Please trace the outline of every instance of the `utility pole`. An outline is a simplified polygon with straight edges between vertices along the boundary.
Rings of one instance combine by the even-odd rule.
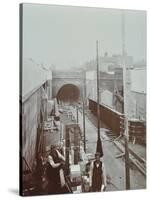
[[[65,149],[66,161],[66,175],[68,176],[70,174],[69,163],[69,157],[70,143],[70,133],[69,128],[70,127],[66,126],[66,133],[65,137],[66,143]]]
[[[126,79],[126,67],[125,58],[126,54],[125,49],[125,14],[123,9],[122,12],[122,57],[123,63],[122,61],[123,67],[123,91],[124,105],[124,109],[125,123],[124,121],[125,125],[124,133],[125,145],[125,171],[126,185],[126,189],[129,190],[130,188],[130,164],[129,155],[128,142],[129,138],[128,131],[128,122],[127,105],[127,96]]]
[[[97,143],[96,152],[99,152],[101,154],[101,158],[103,156],[103,152],[101,140],[100,135],[100,96],[99,91],[100,93],[99,84],[100,76],[99,72],[100,74],[99,69],[99,58],[98,53],[99,55],[98,50],[98,39],[96,42],[96,56],[97,72]]]
[[[85,71],[83,71],[83,97],[82,101],[83,115],[83,130],[84,144],[84,151],[86,154],[86,140],[85,127]]]
[[[78,124],[79,119],[77,118],[79,118],[78,115],[78,103],[76,106],[76,120]]]

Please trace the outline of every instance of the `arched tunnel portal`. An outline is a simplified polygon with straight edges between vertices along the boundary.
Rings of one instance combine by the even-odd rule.
[[[78,101],[80,97],[80,90],[76,85],[72,84],[66,84],[62,86],[59,90],[57,94],[57,99],[58,101],[67,102],[71,103],[78,102]]]

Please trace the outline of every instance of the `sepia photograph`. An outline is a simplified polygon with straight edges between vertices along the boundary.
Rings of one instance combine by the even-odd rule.
[[[146,47],[147,40],[146,31],[147,12],[143,10],[134,10],[107,8],[53,5],[43,4],[24,3],[19,6],[20,17],[20,114],[20,196],[71,194],[118,191],[146,189],[147,176],[146,169],[147,164],[146,151],[147,142],[146,129],[146,100],[147,96],[146,85],[147,68]]]

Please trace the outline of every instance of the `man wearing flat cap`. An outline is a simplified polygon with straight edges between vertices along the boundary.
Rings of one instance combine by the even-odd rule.
[[[105,190],[106,186],[106,175],[104,163],[100,153],[98,151],[95,155],[95,160],[91,162],[90,169],[89,177],[90,179],[90,187],[92,192],[101,192]]]

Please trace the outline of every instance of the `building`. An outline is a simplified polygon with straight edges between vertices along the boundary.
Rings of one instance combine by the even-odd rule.
[[[41,150],[40,139],[42,131],[42,125],[44,120],[46,120],[47,116],[47,103],[48,99],[51,99],[51,84],[52,78],[51,71],[47,71],[47,70],[42,67],[44,66],[39,65],[31,59],[25,59],[22,66],[22,80],[20,96],[20,119],[22,127],[21,128],[21,155],[23,171],[24,171],[29,167],[32,169],[34,166],[34,162],[36,159],[37,153]]]
[[[146,67],[127,67],[126,70],[126,92],[127,90],[126,98],[126,102],[127,114],[129,119],[136,119],[144,121],[146,121]],[[116,67],[118,68],[114,68],[114,72],[110,73],[111,72],[100,72],[100,102],[105,105],[123,114],[124,110],[123,85],[123,70],[124,69]],[[87,98],[92,100],[97,101],[97,78],[96,71],[92,70],[94,71],[87,71],[86,74],[86,94]]]
[[[118,54],[114,54],[111,56],[110,57],[106,51],[104,55],[105,56],[100,56],[99,60],[100,64],[100,71],[106,72],[110,72],[112,71],[114,72],[116,68],[122,68],[123,59],[122,55]],[[84,68],[86,68],[84,69],[88,71],[91,70],[96,70],[96,60],[92,60],[86,63],[85,64]],[[129,67],[133,66],[133,57],[128,55],[126,55],[125,58],[125,63],[127,67]]]
[[[135,118],[144,121],[146,121],[146,67],[137,67],[133,69],[131,69],[129,70],[128,75],[129,79],[128,80],[128,89],[129,87],[128,94],[128,112],[129,118]]]

